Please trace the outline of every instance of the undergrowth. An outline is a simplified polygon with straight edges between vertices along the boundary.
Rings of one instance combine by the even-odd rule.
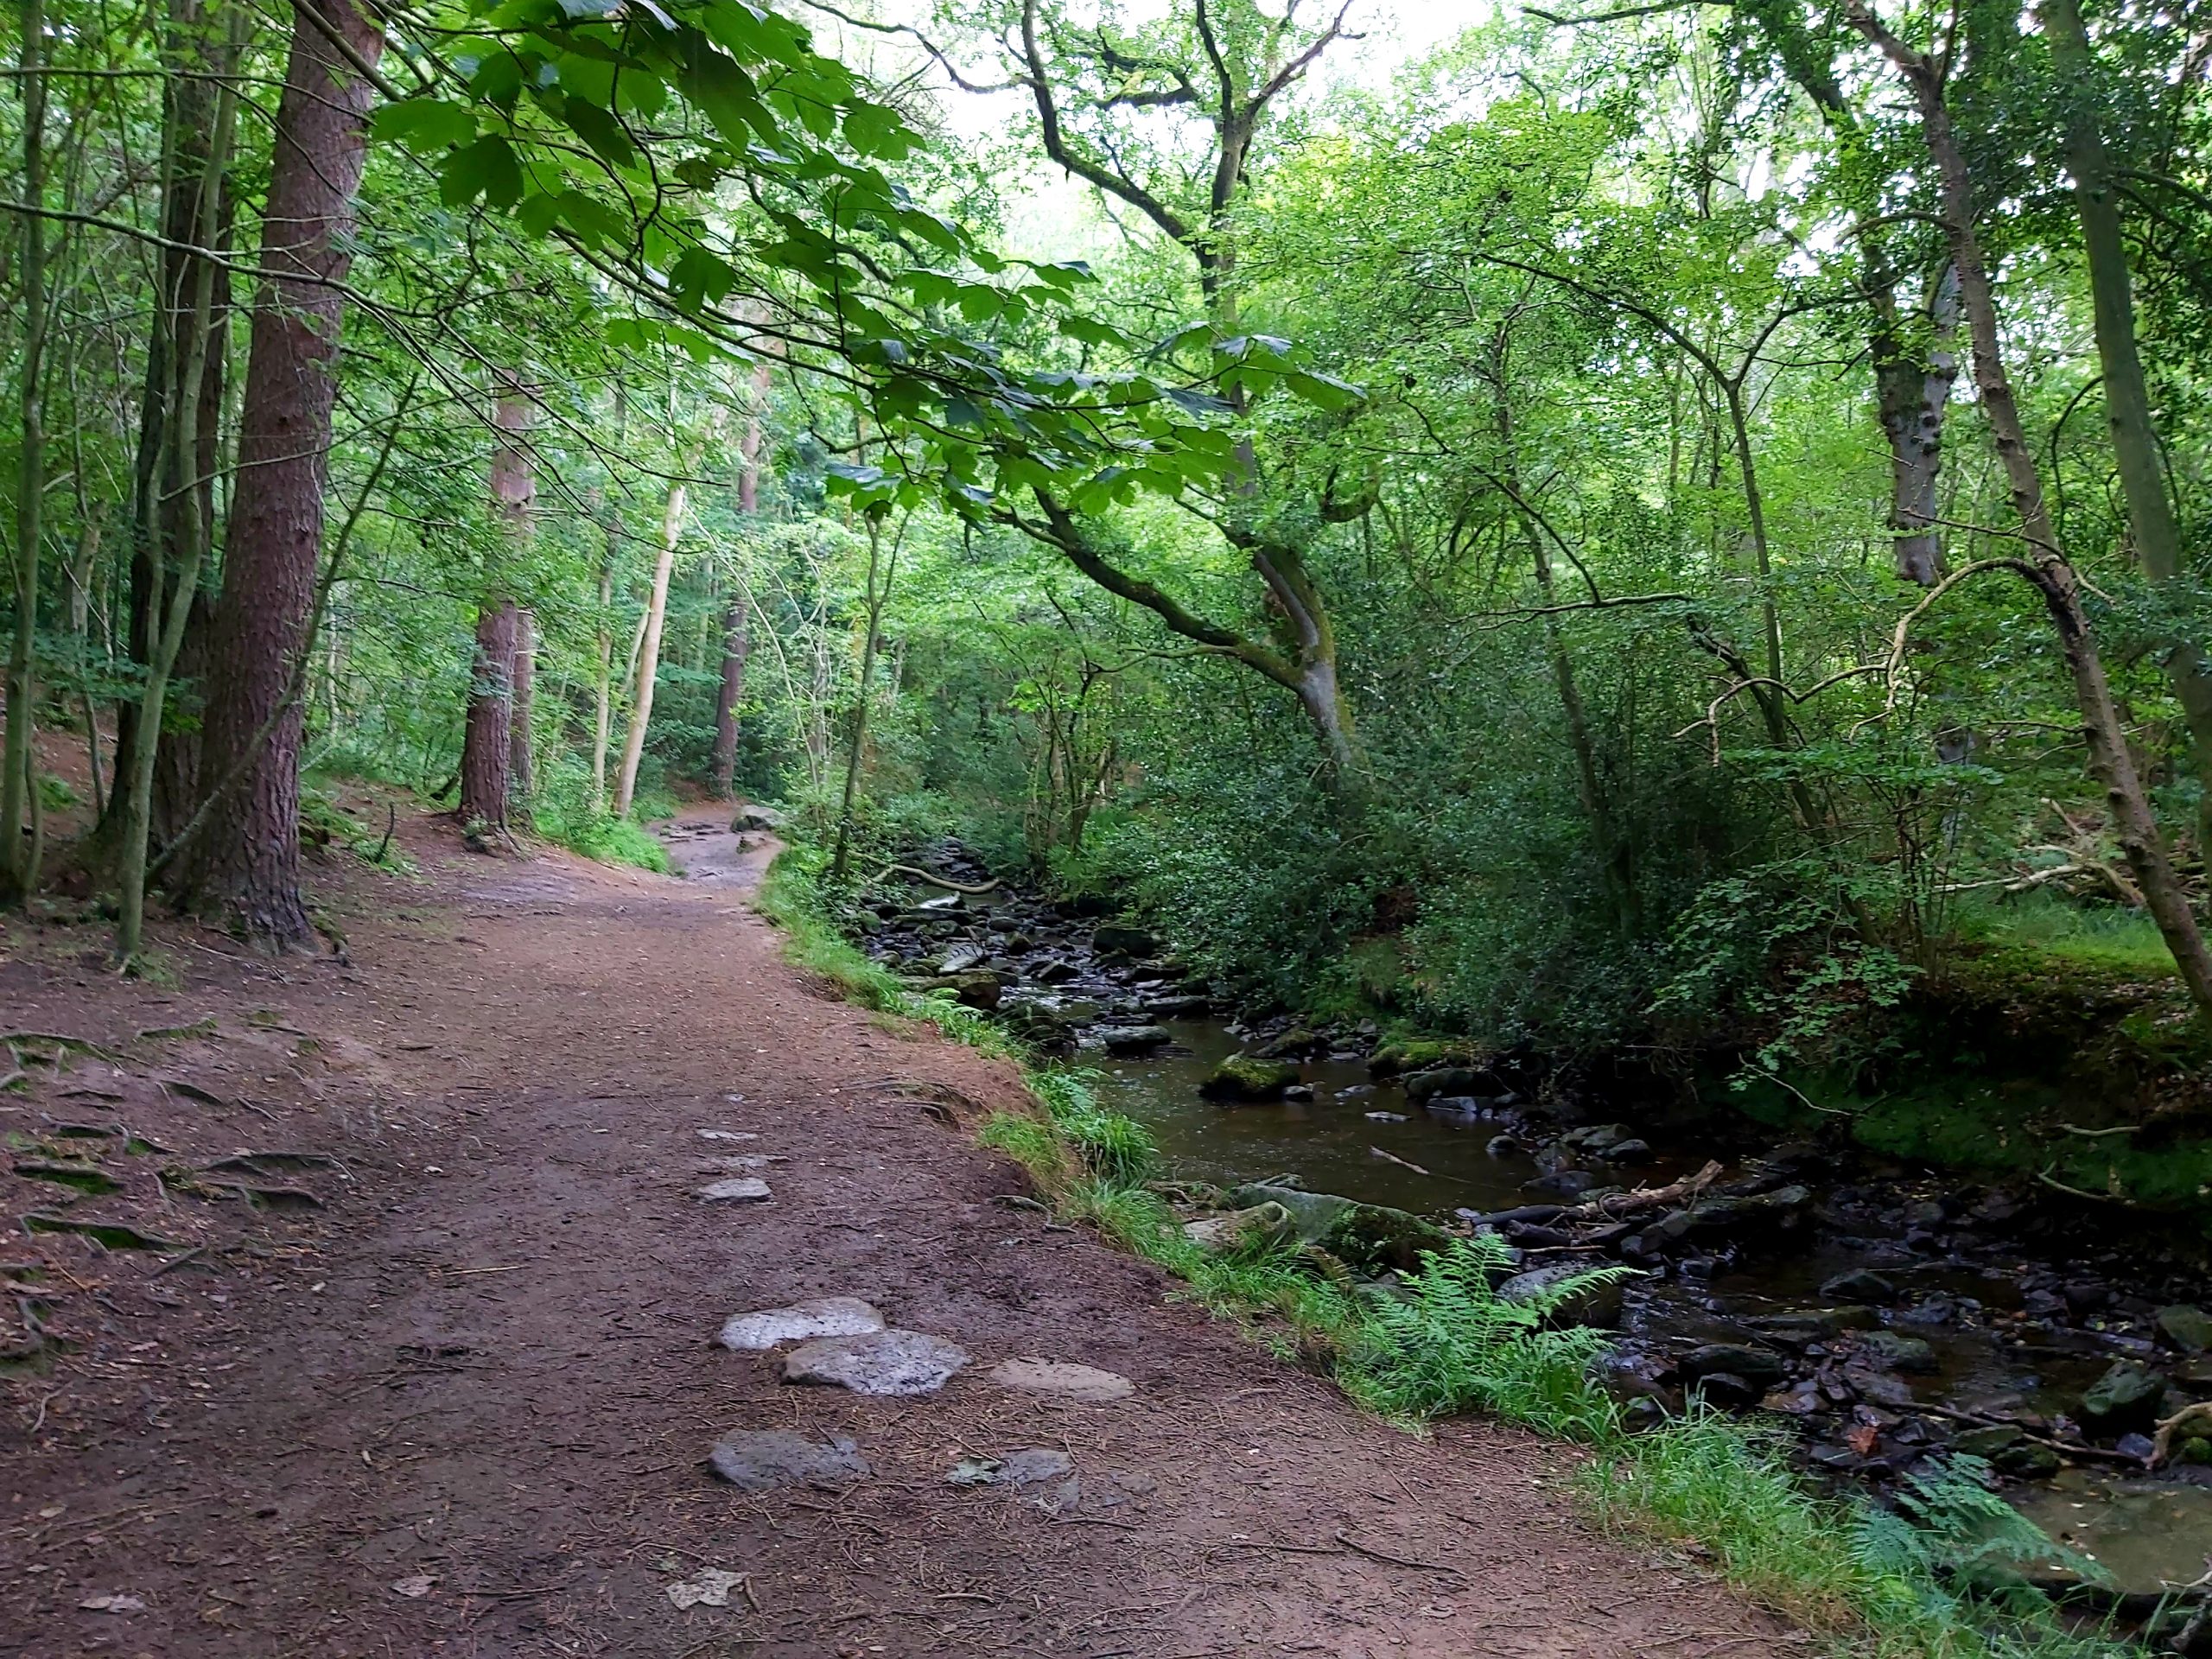
[[[588,780],[581,766],[572,764],[552,768],[530,801],[529,817],[535,833],[582,856],[607,863],[628,865],[667,874],[672,868],[664,846],[635,819],[619,818],[593,803]],[[638,819],[650,816],[640,810]]]
[[[2020,1569],[2069,1554],[1986,1487],[1986,1465],[1960,1457],[1907,1479],[1892,1510],[1817,1495],[1788,1466],[1781,1434],[1697,1408],[1653,1429],[1630,1433],[1615,1401],[1591,1375],[1605,1338],[1594,1330],[1548,1328],[1557,1306],[1615,1268],[1576,1277],[1531,1304],[1505,1303],[1493,1288],[1511,1259],[1495,1235],[1459,1240],[1389,1287],[1363,1285],[1317,1252],[1255,1232],[1224,1250],[1199,1246],[1149,1180],[1157,1151],[1143,1127],[1098,1107],[1083,1072],[1053,1067],[1027,1072],[1039,1114],[994,1113],[979,1138],[1022,1164],[1062,1219],[1089,1225],[1182,1279],[1191,1299],[1239,1323],[1274,1351],[1329,1373],[1362,1406],[1418,1433],[1433,1419],[1476,1409],[1584,1447],[1589,1455],[1572,1483],[1578,1497],[1604,1525],[1688,1545],[1710,1555],[1733,1585],[1827,1637],[1839,1651],[1881,1659],[2120,1659],[2139,1647],[2069,1625],[2049,1599],[2027,1587]],[[1001,1033],[967,1010],[915,995],[834,931],[815,880],[820,860],[798,849],[780,857],[761,887],[759,906],[787,931],[789,957],[872,1009],[930,1020],[950,1034],[999,1053],[1015,1052]]]

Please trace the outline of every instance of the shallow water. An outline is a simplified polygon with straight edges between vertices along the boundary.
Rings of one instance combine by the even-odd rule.
[[[2202,1486],[2113,1478],[2084,1471],[2067,1471],[2045,1489],[2018,1499],[2016,1505],[2052,1537],[2097,1561],[2123,1592],[2154,1593],[2201,1579],[2212,1563],[2212,1490]]]

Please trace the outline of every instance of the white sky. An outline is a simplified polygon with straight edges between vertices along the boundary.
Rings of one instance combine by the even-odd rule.
[[[1318,91],[1347,86],[1378,91],[1387,86],[1401,68],[1497,13],[1497,0],[1352,0],[1345,27],[1361,39],[1334,43],[1316,67],[1310,85]],[[1027,180],[1001,186],[1008,219],[1004,251],[1040,259],[1099,254],[1113,233],[1098,215],[1090,188],[1066,179],[1040,158]],[[1026,93],[1013,92],[985,96],[960,92],[934,71],[925,79],[937,88],[944,119],[957,138],[986,143],[1020,127],[1027,111]],[[887,79],[911,70],[922,58],[911,43],[845,29],[834,19],[816,14],[810,18],[821,43]],[[869,10],[882,21],[929,29],[932,0],[880,0]],[[1138,18],[1189,0],[1132,0],[1121,8],[1125,17]],[[983,54],[961,60],[974,79],[997,79]],[[1301,17],[1326,16],[1335,0],[1298,0]],[[868,0],[841,0],[841,8],[860,15]],[[1276,11],[1281,0],[1262,0]]]

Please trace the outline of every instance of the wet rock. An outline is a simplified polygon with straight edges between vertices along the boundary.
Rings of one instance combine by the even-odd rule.
[[[978,967],[985,962],[988,953],[982,945],[964,941],[951,944],[944,950],[938,964],[939,972],[945,976],[956,976]]]
[[[1422,1253],[1448,1250],[1452,1236],[1434,1223],[1390,1206],[1353,1204],[1338,1213],[1321,1234],[1319,1243],[1357,1271],[1375,1272],[1390,1269],[1409,1273],[1420,1271]]]
[[[926,915],[940,915],[965,908],[963,895],[957,892],[946,892],[918,901],[912,908]]]
[[[1546,1325],[1554,1328],[1580,1326],[1612,1330],[1619,1325],[1624,1313],[1624,1284],[1617,1271],[1599,1281],[1570,1290],[1546,1317]],[[1516,1274],[1497,1287],[1497,1295],[1503,1300],[1520,1306],[1541,1301],[1590,1272],[1586,1266],[1574,1263],[1556,1263]]]
[[[2175,1368],[2172,1374],[2176,1382],[2186,1388],[2200,1391],[2212,1390],[2212,1355],[2196,1357],[2184,1361]]]
[[[1897,1287],[1891,1280],[1870,1269],[1859,1268],[1840,1274],[1825,1281],[1820,1287],[1821,1295],[1852,1303],[1883,1306],[1893,1304],[1898,1298]]]
[[[1257,1046],[1252,1052],[1264,1059],[1291,1059],[1305,1058],[1325,1046],[1313,1032],[1302,1027],[1293,1027]]]
[[[1382,1123],[1393,1124],[1404,1123],[1410,1121],[1407,1115],[1386,1110],[1376,1110],[1364,1113],[1363,1116],[1368,1121]]]
[[[1999,1471],[2018,1479],[2029,1480],[2046,1479],[2058,1473],[2063,1465],[2062,1455],[2052,1447],[2024,1439],[1996,1453],[1989,1460]]]
[[[763,1492],[793,1484],[841,1487],[870,1476],[873,1469],[853,1440],[838,1437],[818,1442],[786,1429],[734,1432],[715,1446],[709,1455],[712,1469],[722,1479],[745,1491]]]
[[[1110,1055],[1125,1056],[1144,1054],[1165,1046],[1173,1040],[1172,1034],[1166,1027],[1155,1024],[1110,1028],[1103,1034],[1104,1047]]]
[[[1238,1054],[1223,1061],[1200,1086],[1200,1094],[1208,1099],[1255,1102],[1279,1099],[1291,1085],[1300,1081],[1299,1066],[1287,1062],[1262,1059],[1249,1054]]]
[[[1767,1350],[1734,1344],[1719,1343],[1699,1345],[1676,1362],[1675,1372],[1686,1382],[1700,1382],[1724,1374],[1752,1386],[1761,1394],[1784,1380],[1788,1370],[1780,1357]]]
[[[2024,1435],[2021,1428],[2009,1425],[1993,1425],[1964,1429],[1955,1435],[1952,1443],[1953,1449],[1961,1453],[1992,1460],[2009,1448],[2023,1442]]]
[[[1144,1013],[1155,1019],[1179,1020],[1204,1019],[1211,1011],[1211,1000],[1204,995],[1188,994],[1145,998],[1141,1004]]]
[[[1650,1161],[1655,1154],[1648,1143],[1639,1138],[1631,1138],[1613,1144],[1601,1154],[1605,1160],[1615,1165],[1640,1165]]]
[[[818,1338],[857,1335],[882,1331],[887,1327],[882,1315],[871,1305],[856,1298],[832,1297],[737,1315],[727,1321],[716,1338],[721,1345],[736,1351],[765,1351],[787,1342]]]
[[[2115,1434],[2149,1428],[2156,1423],[2165,1388],[2164,1379],[2130,1360],[2116,1361],[2082,1395],[2078,1415],[2085,1428],[2097,1433]]]
[[[2115,1450],[2125,1455],[2148,1461],[2156,1452],[2156,1443],[2150,1436],[2139,1433],[2129,1433],[2120,1435],[2115,1443]]]
[[[1863,1305],[1848,1305],[1834,1308],[1790,1310],[1777,1314],[1759,1317],[1748,1321],[1754,1328],[1776,1338],[1800,1346],[1816,1341],[1829,1341],[1847,1332],[1869,1331],[1879,1326],[1880,1317],[1874,1308]]]
[[[1605,1156],[1612,1147],[1632,1138],[1632,1132],[1626,1124],[1616,1122],[1584,1126],[1567,1130],[1560,1137],[1561,1145],[1599,1156]]]
[[[1003,1361],[986,1374],[990,1380],[1007,1389],[1085,1403],[1108,1403],[1128,1397],[1135,1392],[1135,1385],[1125,1376],[1093,1367],[1025,1356]]]
[[[2101,1311],[2110,1304],[2113,1296],[2110,1289],[2099,1281],[2078,1280],[2064,1284],[2061,1293],[2066,1307],[2072,1313],[2081,1317]]]
[[[1562,1169],[1539,1176],[1522,1184],[1522,1191],[1537,1198],[1572,1202],[1588,1192],[1596,1185],[1596,1177],[1587,1171],[1580,1169]]]
[[[757,1177],[741,1176],[719,1180],[696,1189],[696,1196],[701,1199],[712,1202],[760,1203],[769,1201],[772,1196],[769,1185],[765,1179]]]
[[[1092,950],[1102,957],[1143,958],[1155,956],[1162,947],[1157,936],[1141,928],[1114,924],[1102,924],[1094,933]]]
[[[987,969],[977,969],[950,976],[950,987],[957,1001],[964,1006],[982,1011],[988,1011],[999,1007],[1004,985],[999,975]]]
[[[1523,1152],[1524,1148],[1520,1141],[1510,1134],[1501,1134],[1492,1137],[1485,1145],[1486,1154],[1493,1158],[1502,1158]]]
[[[1928,1343],[1918,1338],[1886,1329],[1864,1331],[1856,1339],[1857,1350],[1866,1362],[1885,1369],[1915,1374],[1931,1374],[1938,1369],[1936,1355]]]
[[[1694,1392],[1703,1400],[1719,1406],[1749,1407],[1764,1398],[1764,1390],[1762,1385],[1731,1372],[1715,1371],[1700,1377],[1692,1386]]]
[[[969,1360],[966,1351],[945,1339],[921,1332],[890,1328],[871,1333],[821,1338],[805,1343],[785,1357],[783,1381],[798,1385],[840,1387],[859,1394],[886,1396],[917,1396],[935,1393]]]
[[[1417,1040],[1386,1045],[1374,1050],[1368,1061],[1370,1075],[1379,1077],[1411,1074],[1447,1065],[1465,1056],[1462,1046],[1440,1041]]]
[[[1079,977],[1082,970],[1075,964],[1061,958],[1049,958],[1031,967],[1027,970],[1030,978],[1045,984],[1062,983]]]
[[[2179,1305],[2159,1308],[2154,1319],[2159,1333],[2175,1347],[2188,1355],[2201,1355],[2212,1349],[2212,1316],[2195,1306]]]
[[[1420,1103],[1438,1096],[1490,1096],[1497,1092],[1495,1079],[1486,1071],[1463,1066],[1446,1066],[1420,1071],[1406,1076],[1403,1085],[1408,1100]]]

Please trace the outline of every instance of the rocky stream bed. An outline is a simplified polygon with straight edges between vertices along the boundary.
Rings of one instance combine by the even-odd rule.
[[[2154,1219],[2045,1185],[1983,1186],[1863,1153],[1839,1133],[1782,1142],[1726,1106],[1702,1108],[1649,1078],[1598,1084],[1551,1069],[1536,1056],[1477,1057],[1439,1045],[1379,1046],[1374,1028],[1313,1030],[1248,1015],[1223,1000],[1148,931],[1077,905],[988,886],[987,873],[957,845],[940,844],[885,875],[842,918],[869,953],[915,983],[991,1013],[1037,1048],[1095,1069],[1101,1103],[1147,1125],[1161,1146],[1171,1196],[1195,1237],[1220,1244],[1256,1228],[1294,1237],[1379,1281],[1447,1236],[1492,1230],[1513,1249],[1512,1297],[1592,1264],[1624,1263],[1637,1272],[1561,1311],[1616,1333],[1605,1366],[1632,1419],[1660,1420],[1695,1401],[1796,1425],[1796,1457],[1819,1479],[1879,1492],[1938,1453],[1981,1458],[2012,1503],[2108,1574],[2104,1597],[2138,1616],[2170,1596],[2200,1597],[2212,1551],[2212,1336],[2201,1238],[2161,1230]],[[2181,1650],[2212,1650],[2199,1617]]]

